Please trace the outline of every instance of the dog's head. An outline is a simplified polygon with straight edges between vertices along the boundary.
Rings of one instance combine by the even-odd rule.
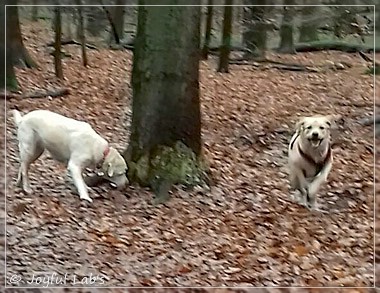
[[[109,153],[107,154],[102,165],[102,172],[104,173],[103,178],[115,184],[119,189],[124,187],[129,182],[126,173],[128,169],[127,165],[124,159],[116,149],[110,147]]]
[[[335,121],[341,117],[338,115],[329,115],[327,116],[320,116],[304,117],[300,119],[296,125],[296,131],[298,132],[303,143],[309,144],[312,148],[318,148],[321,144],[330,140],[330,130]]]

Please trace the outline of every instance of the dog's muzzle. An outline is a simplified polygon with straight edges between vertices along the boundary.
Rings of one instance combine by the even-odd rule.
[[[119,175],[121,176],[110,177],[106,179],[110,182],[111,187],[118,189],[123,189],[129,182],[128,178],[124,175]]]
[[[323,138],[320,138],[318,133],[314,132],[308,139],[310,143],[313,147],[318,147],[321,143],[323,140]]]

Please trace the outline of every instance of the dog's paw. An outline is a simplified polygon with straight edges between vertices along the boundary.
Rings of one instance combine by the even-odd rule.
[[[94,201],[88,196],[81,196],[80,198],[81,200],[85,200],[91,203]]]
[[[23,186],[23,191],[28,194],[29,194],[29,195],[33,193],[33,191],[31,187],[29,186]]]

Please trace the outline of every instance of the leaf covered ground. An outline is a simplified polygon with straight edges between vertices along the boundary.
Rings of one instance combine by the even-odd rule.
[[[34,195],[25,195],[15,185],[18,167],[18,153],[14,126],[11,115],[6,116],[7,251],[6,276],[20,275],[24,281],[30,280],[34,272],[53,272],[61,276],[68,274],[67,286],[72,286],[74,276],[78,280],[90,275],[102,275],[107,286],[374,286],[374,183],[374,152],[373,127],[358,124],[360,119],[373,113],[374,84],[372,76],[364,75],[365,65],[358,55],[338,52],[325,52],[286,56],[268,55],[273,60],[305,64],[324,64],[328,61],[349,63],[353,66],[347,70],[316,73],[284,71],[274,69],[262,70],[250,65],[232,65],[229,74],[216,73],[217,59],[201,62],[202,137],[205,155],[212,171],[212,189],[199,188],[190,191],[175,187],[167,204],[153,206],[151,192],[138,186],[129,186],[125,191],[117,191],[106,185],[91,189],[92,204],[81,201],[66,177],[65,167],[54,161],[46,154],[33,165],[30,174]],[[130,80],[132,57],[130,51],[88,50],[89,68],[82,68],[79,46],[64,46],[72,56],[63,60],[65,80],[61,82],[54,77],[54,66],[50,48],[45,45],[53,38],[50,31],[42,26],[31,24],[23,27],[26,45],[41,69],[18,69],[17,74],[23,93],[64,86],[70,89],[69,96],[49,99],[12,99],[7,101],[6,111],[16,106],[24,113],[40,107],[91,123],[94,128],[121,151],[127,146],[131,114],[131,97]],[[320,192],[319,203],[328,213],[311,212],[293,201],[290,196],[286,170],[287,145],[292,133],[294,124],[300,116],[326,113],[343,115],[343,122],[334,134],[334,166],[327,185]]]

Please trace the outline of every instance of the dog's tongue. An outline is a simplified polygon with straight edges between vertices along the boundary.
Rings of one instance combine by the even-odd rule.
[[[319,140],[311,140],[311,143],[313,147],[318,147],[321,141],[322,140],[317,139]]]

